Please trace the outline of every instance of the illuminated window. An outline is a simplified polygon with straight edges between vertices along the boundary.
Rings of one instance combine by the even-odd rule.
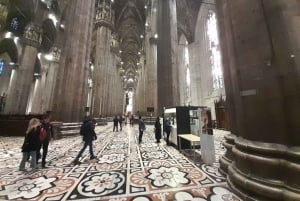
[[[14,17],[11,21],[11,28],[16,31],[19,29],[19,25],[20,25],[19,21],[17,17]]]
[[[189,59],[188,43],[187,41],[184,49],[184,65],[186,69],[186,85],[185,98],[185,102],[187,105],[190,104],[191,96],[190,78]]]
[[[126,112],[132,112],[133,108],[133,93],[134,92],[130,91],[126,94],[128,94],[128,100],[129,102],[126,109]]]
[[[208,15],[207,26],[207,33],[209,41],[209,47],[211,54],[210,58],[212,67],[213,83],[213,88],[215,89],[219,89],[224,87],[222,68],[221,56],[220,47],[218,35],[217,24],[216,16],[214,11],[210,10]]]
[[[3,69],[5,64],[4,61],[5,60],[0,60],[0,75],[4,74],[3,73]]]

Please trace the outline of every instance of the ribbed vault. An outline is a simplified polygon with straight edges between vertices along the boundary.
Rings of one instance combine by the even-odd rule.
[[[139,62],[143,48],[143,39],[140,35],[144,35],[145,25],[145,0],[130,0],[126,1],[122,0],[115,1],[114,7],[116,15],[116,31],[118,35],[119,39],[119,53],[120,59],[119,68],[120,74],[124,84],[124,89],[130,89],[135,88],[137,80],[137,70],[140,66]]]

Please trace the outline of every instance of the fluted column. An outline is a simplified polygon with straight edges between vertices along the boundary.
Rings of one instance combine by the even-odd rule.
[[[300,139],[299,135],[300,129],[300,120],[299,116],[300,110],[299,100],[300,82],[299,61],[300,55],[299,51],[300,43],[299,36],[300,32],[299,25],[300,2],[296,0],[275,0],[271,1],[261,0],[244,1],[228,0],[216,1],[220,20],[222,47],[224,58],[224,70],[226,90],[226,95],[231,117],[231,130],[235,137],[227,139],[232,155],[232,162],[227,164],[227,176],[229,184],[244,201],[261,200],[284,201],[300,200]],[[226,166],[222,160],[221,165]]]
[[[167,0],[158,1],[158,17],[159,21],[158,25],[159,29],[158,38],[158,55],[157,59],[158,63],[158,73],[158,112],[160,115],[163,111],[163,107],[175,106],[179,104],[179,97],[178,74],[177,63],[176,54],[175,54],[178,42],[177,35],[177,21],[176,0],[172,0],[166,1]]]
[[[41,71],[39,75],[35,76],[36,82],[36,84],[34,88],[33,87],[34,92],[30,98],[31,99],[30,104],[30,113],[37,114],[42,114],[42,101],[44,97],[43,96],[43,92],[45,89],[46,72],[49,65],[41,64]]]
[[[29,23],[26,27],[23,39],[24,48],[20,64],[18,68],[15,72],[13,79],[9,88],[5,110],[4,112],[7,114],[25,114],[29,98],[30,90],[34,72],[34,68],[37,55],[37,48],[40,46],[42,38],[42,29],[37,25],[33,23]]]
[[[79,0],[71,0],[68,9],[66,12],[66,26],[65,31],[66,37],[63,52],[62,50],[61,60],[58,73],[53,106],[54,113],[56,119],[68,122],[81,121],[86,112],[84,111],[87,104],[88,84],[89,66],[91,39],[91,33],[93,26],[93,14],[94,0],[87,0],[83,1]]]
[[[95,29],[96,34],[95,67],[93,80],[94,84],[93,93],[94,102],[94,106],[93,110],[94,112],[94,116],[98,116],[100,115],[105,116],[108,114],[107,101],[111,101],[111,93],[113,93],[110,88],[109,84],[111,77],[109,77],[109,68],[113,68],[113,66],[109,66],[109,61],[111,56],[110,47],[111,36],[111,32],[113,25],[114,14],[111,8],[111,1],[106,0],[102,1],[98,0],[96,2],[96,8],[95,23],[96,31]]]
[[[55,97],[54,95],[56,83],[56,79],[58,72],[59,65],[61,53],[61,49],[55,46],[53,46],[50,50],[50,54],[52,58],[48,63],[49,66],[47,70],[47,77],[45,83],[45,90],[43,94],[42,105],[42,113],[44,113],[48,111],[52,111],[53,109],[53,100]]]

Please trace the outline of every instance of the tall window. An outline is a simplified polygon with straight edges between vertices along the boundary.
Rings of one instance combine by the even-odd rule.
[[[187,105],[190,104],[191,98],[190,99],[191,95],[190,78],[189,60],[189,58],[188,43],[187,41],[184,49],[184,65],[186,68],[186,92],[185,96],[186,100],[185,101]]]
[[[5,65],[4,60],[0,59],[0,75],[2,75],[4,66]]]
[[[222,70],[221,56],[219,40],[218,36],[217,23],[216,16],[214,11],[210,10],[208,15],[207,26],[207,33],[209,41],[209,46],[211,54],[210,58],[212,67],[213,83],[213,88],[215,89],[219,89],[224,87],[223,75]]]
[[[134,92],[130,91],[126,94],[128,94],[128,104],[126,110],[126,114],[128,112],[132,112],[133,108],[133,93]]]

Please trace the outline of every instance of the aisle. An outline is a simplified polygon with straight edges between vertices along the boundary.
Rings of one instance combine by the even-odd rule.
[[[225,179],[217,172],[218,162],[212,166],[207,166],[198,161],[195,165],[173,147],[166,146],[164,141],[160,144],[155,143],[152,125],[148,126],[143,138],[143,142],[140,146],[136,143],[138,134],[137,127],[126,127],[120,132],[112,132],[112,124],[107,125],[109,126],[96,128],[98,138],[95,142],[94,150],[99,160],[94,163],[88,160],[88,149],[84,153],[81,165],[75,166],[69,165],[82,146],[81,136],[77,136],[54,141],[50,146],[48,162],[48,168],[24,173],[17,170],[21,158],[20,147],[24,138],[9,137],[9,138],[0,137],[0,200],[75,200],[97,200],[124,201],[128,200],[141,201],[151,200],[174,201],[195,200],[199,201],[210,200],[214,201],[227,200],[240,200],[227,189]],[[216,145],[219,155],[225,150],[219,145],[223,135],[216,135]]]

